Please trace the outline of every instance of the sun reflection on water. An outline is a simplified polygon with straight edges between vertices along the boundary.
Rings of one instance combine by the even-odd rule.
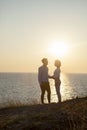
[[[67,74],[61,74],[61,91],[62,101],[69,99],[73,98],[72,97],[71,93],[72,93],[73,90],[71,84],[70,83],[69,76],[68,78]]]
[[[72,97],[72,94],[73,90],[71,85],[70,84],[69,78],[68,78],[67,74],[61,74],[61,79],[60,77],[61,81],[60,91],[61,93],[62,101],[69,99],[73,98]],[[58,100],[55,88],[55,83],[53,79],[50,80],[51,92],[51,102],[58,102]],[[46,99],[46,97],[44,98]],[[46,102],[47,102],[48,101],[46,101]]]

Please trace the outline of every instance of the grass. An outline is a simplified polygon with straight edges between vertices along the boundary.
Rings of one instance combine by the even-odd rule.
[[[28,105],[16,104],[16,106],[11,104],[9,107],[0,109],[0,130],[34,130],[32,129],[37,130],[86,130],[87,128],[87,97],[83,98],[79,98],[66,101],[65,101],[60,104],[55,103],[49,104],[43,104],[45,105],[40,104],[36,104],[36,101],[35,104]]]
[[[4,108],[2,109],[6,108],[10,108],[14,107],[12,108],[17,107],[29,106],[32,105],[39,104],[39,100],[38,102],[35,98],[35,100],[31,100],[33,101],[28,103],[23,103],[20,101],[12,101],[14,100],[10,101],[12,100],[9,101],[9,100],[5,103],[4,104],[0,104],[1,105],[0,108]]]

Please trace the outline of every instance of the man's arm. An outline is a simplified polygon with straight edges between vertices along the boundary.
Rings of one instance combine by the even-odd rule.
[[[48,78],[50,78],[54,79],[54,76],[52,76],[48,75]]]
[[[41,69],[39,67],[38,72],[38,81],[40,85],[41,83],[41,78],[42,72],[41,74]]]

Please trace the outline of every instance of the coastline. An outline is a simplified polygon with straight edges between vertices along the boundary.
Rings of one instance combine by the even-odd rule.
[[[0,130],[16,130],[14,129],[21,130],[57,130],[82,130],[87,129],[87,97],[82,97],[84,98],[78,98],[70,100],[65,101],[61,103],[55,103],[47,104],[41,105],[43,104],[37,104],[33,105],[13,107],[12,106],[7,108],[1,108],[0,111]]]

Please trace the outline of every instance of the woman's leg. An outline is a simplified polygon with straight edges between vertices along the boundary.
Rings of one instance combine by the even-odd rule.
[[[59,102],[61,102],[61,97],[60,88],[60,84],[55,86],[56,87],[56,91],[58,98]]]

